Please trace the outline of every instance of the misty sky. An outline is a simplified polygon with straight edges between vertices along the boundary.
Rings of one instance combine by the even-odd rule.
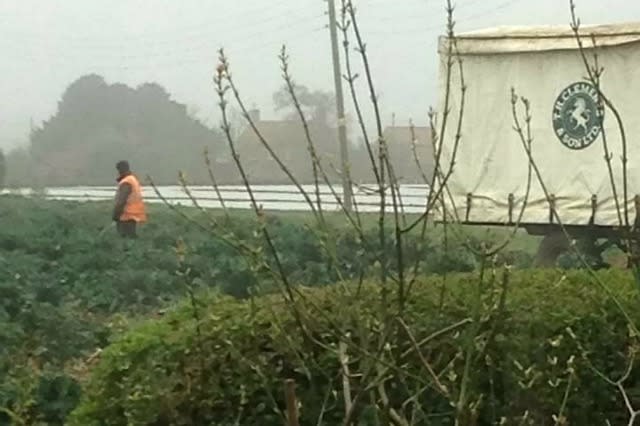
[[[247,103],[259,107],[268,119],[276,116],[272,109],[272,94],[281,84],[277,55],[282,42],[288,45],[297,82],[315,89],[333,90],[325,0],[311,0],[0,0],[0,148],[8,148],[27,142],[30,118],[37,125],[54,113],[60,96],[69,83],[83,74],[96,73],[103,75],[109,83],[122,82],[134,86],[147,81],[158,82],[170,92],[175,100],[187,104],[200,119],[212,126],[219,124],[212,81],[218,47],[225,47],[230,57],[235,78]],[[391,114],[395,112],[397,124],[406,124],[410,116],[416,123],[424,123],[427,110],[435,100],[436,42],[444,23],[444,0],[357,0],[360,22],[367,41],[386,125],[391,123]],[[568,24],[568,0],[457,0],[458,31],[498,25]],[[640,0],[577,0],[583,23],[602,23],[640,20]]]

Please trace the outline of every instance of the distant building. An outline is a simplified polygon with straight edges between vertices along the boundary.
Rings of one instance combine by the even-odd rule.
[[[389,150],[390,159],[398,180],[402,183],[424,183],[424,179],[420,168],[430,180],[434,169],[434,156],[430,127],[414,127],[413,134],[409,126],[395,126],[386,128],[383,134]],[[416,163],[415,157],[417,156],[420,166]],[[414,155],[414,145],[416,155]],[[412,140],[415,135],[415,141]]]
[[[261,141],[261,136],[301,184],[313,183],[313,171],[308,142],[303,125],[300,120],[263,120],[257,110],[250,111],[251,119],[255,124],[257,132],[249,126],[244,129],[237,140],[236,146],[241,161],[252,183],[261,184],[287,184],[291,183]],[[323,123],[311,121],[308,123],[310,136],[325,171],[335,182],[337,174],[333,170],[340,167],[336,137],[336,131]]]
[[[424,184],[423,171],[425,176],[430,180],[434,169],[434,157],[431,139],[431,130],[427,127],[415,126],[413,135],[410,126],[389,126],[383,130],[383,136],[388,148],[390,160],[396,176],[400,184]],[[371,167],[370,155],[362,142],[352,159],[352,172],[356,180],[371,183],[376,181]],[[378,147],[377,140],[370,135],[373,152],[377,165],[378,161]],[[416,162],[416,155],[419,161],[420,168]],[[415,135],[415,144],[412,140]]]
[[[250,115],[256,127],[259,135],[248,125],[237,138],[236,149],[252,184],[290,184],[289,179],[270,155],[261,141],[261,137],[265,140],[300,183],[309,184],[313,182],[312,164],[308,148],[308,143],[302,123],[298,120],[262,120],[259,110],[251,110]],[[423,184],[424,180],[414,158],[411,127],[394,126],[384,129],[384,136],[388,146],[392,165],[400,183]],[[337,172],[341,167],[336,129],[317,121],[310,121],[308,125],[310,135],[323,168],[333,183],[337,183],[341,180]],[[368,152],[362,144],[351,148],[350,153],[351,174],[354,181],[360,183],[375,183]],[[424,172],[430,179],[433,172],[434,159],[429,127],[415,127],[415,145],[419,160]],[[377,163],[377,140],[373,138],[372,143]]]

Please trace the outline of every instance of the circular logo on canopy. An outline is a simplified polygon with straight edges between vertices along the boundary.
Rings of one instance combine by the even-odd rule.
[[[592,144],[600,134],[603,112],[602,108],[598,104],[598,96],[597,89],[591,84],[587,82],[579,82],[571,85],[562,91],[556,100],[553,109],[553,125],[555,133],[563,145],[570,149],[577,150],[586,148]]]

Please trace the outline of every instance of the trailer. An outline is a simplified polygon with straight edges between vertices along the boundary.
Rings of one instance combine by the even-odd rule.
[[[439,119],[441,124],[448,110],[446,130],[440,139],[442,179],[447,179],[443,197],[446,213],[465,225],[517,226],[534,235],[544,236],[538,252],[537,262],[542,266],[554,264],[560,253],[569,248],[569,239],[607,240],[618,245],[638,217],[640,204],[640,146],[636,140],[640,127],[640,22],[610,25],[585,26],[579,29],[584,48],[580,49],[575,35],[570,26],[502,27],[459,34],[452,41],[447,37],[440,38]],[[512,89],[530,102],[531,152],[527,152],[519,133],[514,130]],[[628,162],[625,174],[621,160],[623,152],[623,133],[611,109],[604,107],[600,92],[616,107],[623,122]],[[584,57],[604,68],[599,86],[589,82]],[[523,131],[527,132],[523,104],[518,102],[518,115]],[[447,66],[450,53],[461,60],[461,65]],[[605,147],[611,159],[610,168],[605,160]],[[466,87],[464,98],[460,89],[463,82]],[[623,216],[628,211],[629,223]]]

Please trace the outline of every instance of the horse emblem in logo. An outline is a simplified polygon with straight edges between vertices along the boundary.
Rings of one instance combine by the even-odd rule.
[[[570,149],[579,150],[586,148],[592,144],[600,134],[602,125],[603,110],[598,104],[598,91],[592,84],[585,82],[579,82],[571,85],[561,92],[556,101],[553,108],[553,125],[555,133],[563,145]]]

